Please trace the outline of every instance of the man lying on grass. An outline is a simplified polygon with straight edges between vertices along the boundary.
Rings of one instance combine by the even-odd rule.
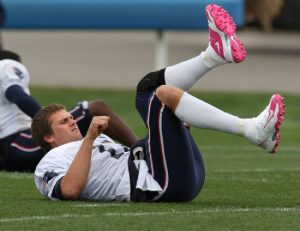
[[[283,119],[284,98],[277,94],[272,96],[268,105],[256,118],[242,119],[224,112],[186,92],[190,88],[207,72],[220,64],[241,62],[245,59],[246,53],[243,45],[235,35],[235,24],[225,10],[215,5],[208,5],[206,9],[210,30],[210,42],[208,48],[198,56],[186,61],[146,75],[137,85],[136,106],[148,130],[146,136],[129,148],[115,142],[103,133],[109,123],[109,116],[98,116],[93,118],[87,133],[83,138],[72,116],[66,111],[62,105],[51,105],[40,110],[35,116],[32,123],[32,131],[34,139],[48,152],[38,165],[35,172],[35,180],[38,190],[49,199],[62,200],[135,201],[154,201],[185,202],[190,201],[198,195],[204,183],[205,175],[204,164],[200,153],[185,123],[195,127],[215,130],[241,136],[270,153],[275,153],[280,140],[279,128]]]

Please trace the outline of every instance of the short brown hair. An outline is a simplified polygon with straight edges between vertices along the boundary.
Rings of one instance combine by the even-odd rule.
[[[58,104],[52,104],[39,110],[34,117],[31,126],[32,135],[34,140],[41,146],[43,150],[47,152],[51,150],[51,146],[44,140],[44,136],[48,134],[53,134],[51,127],[50,117],[55,113],[62,110],[66,110],[65,109],[64,105]]]

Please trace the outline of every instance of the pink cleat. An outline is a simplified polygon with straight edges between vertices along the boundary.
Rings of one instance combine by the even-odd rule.
[[[211,52],[215,59],[220,61],[222,63],[231,62],[237,63],[241,62],[246,58],[247,54],[244,47],[243,43],[236,37],[235,33],[236,29],[236,25],[231,17],[228,12],[221,7],[214,4],[211,4],[206,7],[206,14],[208,21],[210,35],[210,39],[209,48]]]
[[[253,119],[251,121],[245,130],[245,135],[248,140],[254,144],[261,147],[267,151],[271,153],[276,153],[277,149],[280,142],[280,126],[284,118],[284,98],[278,94],[274,94],[271,99],[268,105],[262,113]]]

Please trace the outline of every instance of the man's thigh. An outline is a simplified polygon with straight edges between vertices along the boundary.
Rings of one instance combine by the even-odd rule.
[[[188,131],[183,124],[165,105],[160,102],[153,92],[147,96],[145,93],[141,94],[137,94],[137,107],[148,129],[147,136],[145,141],[146,151],[146,161],[149,167],[150,172],[160,185],[164,192],[160,200],[169,201],[188,201],[194,198],[194,196],[198,194],[203,184],[204,178],[204,169],[203,162],[199,162],[199,158],[195,158],[195,154],[200,154],[200,152],[195,153],[195,148],[193,140]]]

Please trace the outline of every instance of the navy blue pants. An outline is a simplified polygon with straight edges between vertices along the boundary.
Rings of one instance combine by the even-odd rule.
[[[145,149],[146,161],[151,173],[163,189],[163,194],[155,197],[154,200],[158,201],[179,202],[191,201],[198,195],[204,183],[205,173],[204,164],[200,153],[188,129],[183,124],[164,104],[159,101],[154,92],[152,87],[147,91],[138,89],[136,97],[136,106],[148,130],[145,140]]]
[[[33,139],[31,133],[30,129],[26,130],[12,135],[0,140],[0,149],[4,159],[4,166],[5,170],[10,171],[26,171],[33,172],[36,166],[46,153],[36,143]],[[91,117],[88,108],[88,102],[84,101],[86,102],[79,103],[69,111],[77,123],[80,130],[83,135],[87,132],[91,119]]]

